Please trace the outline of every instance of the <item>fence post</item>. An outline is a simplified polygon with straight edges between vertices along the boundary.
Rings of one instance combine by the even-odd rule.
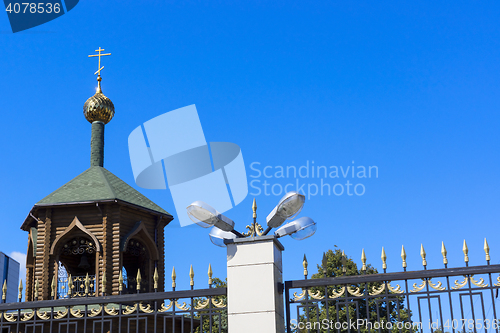
[[[239,238],[227,241],[227,276],[228,286],[227,293],[228,315],[228,333],[266,333],[285,332],[282,279],[282,257],[283,245],[273,236],[261,236],[257,237]]]

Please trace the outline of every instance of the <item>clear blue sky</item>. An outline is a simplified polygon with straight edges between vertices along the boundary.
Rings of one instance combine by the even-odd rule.
[[[256,161],[261,166],[301,166],[314,161],[315,166],[378,166],[378,179],[324,179],[331,184],[362,183],[366,188],[364,195],[316,195],[307,200],[301,216],[309,216],[318,222],[318,233],[302,242],[284,238],[284,279],[302,278],[302,254],[307,253],[312,273],[323,252],[337,245],[358,263],[363,247],[370,263],[381,269],[380,252],[384,245],[388,258],[388,271],[401,271],[400,245],[405,245],[409,270],[421,269],[420,244],[426,249],[429,268],[441,268],[441,240],[446,244],[450,266],[463,266],[462,241],[467,240],[472,265],[484,264],[483,239],[488,238],[493,263],[500,262],[500,241],[498,235],[500,188],[499,164],[500,58],[500,3],[496,1],[459,1],[452,4],[438,1],[318,1],[312,2],[268,1],[204,1],[84,1],[58,19],[21,33],[11,33],[6,13],[0,14],[2,115],[4,124],[0,139],[2,180],[0,251],[27,253],[27,233],[18,229],[33,205],[89,167],[90,125],[82,115],[83,102],[94,93],[96,60],[86,57],[100,46],[113,55],[103,59],[103,92],[115,103],[116,117],[106,126],[105,167],[176,216],[169,191],[143,190],[135,185],[128,155],[127,137],[134,128],[159,114],[195,103],[208,141],[232,141],[241,147],[250,182],[256,174],[249,166]],[[194,264],[196,285],[204,288],[209,261],[217,277],[225,277],[225,251],[212,245],[205,229],[194,227],[182,228],[174,222],[166,228],[166,258],[167,274],[175,264],[180,288],[188,288],[189,264]],[[235,220],[240,231],[251,222],[251,194],[239,205],[225,214]],[[265,218],[281,196],[257,195],[259,221],[265,224]],[[283,185],[297,180],[270,178],[267,182]],[[300,179],[301,183],[319,183],[321,179]]]

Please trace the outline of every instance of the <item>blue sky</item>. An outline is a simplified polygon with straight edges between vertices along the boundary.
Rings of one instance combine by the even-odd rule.
[[[500,4],[494,1],[445,3],[426,1],[376,2],[368,1],[266,2],[122,1],[118,2],[86,0],[60,18],[24,32],[12,34],[6,14],[0,15],[2,112],[4,125],[1,136],[3,186],[1,192],[2,209],[0,251],[26,253],[28,234],[18,228],[35,203],[89,167],[90,125],[82,115],[83,104],[95,91],[96,60],[86,57],[100,46],[113,55],[103,59],[103,92],[115,103],[116,117],[106,126],[105,167],[176,216],[169,191],[144,190],[135,185],[128,155],[127,137],[134,128],[157,115],[191,104],[196,104],[207,141],[234,142],[241,147],[250,182],[256,174],[249,165],[299,167],[313,162],[317,166],[378,166],[378,179],[324,179],[331,184],[363,183],[364,195],[317,195],[309,198],[300,216],[311,216],[318,224],[317,234],[305,241],[284,240],[284,279],[302,278],[302,255],[307,253],[312,273],[324,252],[337,245],[358,263],[363,247],[370,263],[381,270],[380,250],[385,246],[389,271],[401,271],[401,244],[406,247],[408,270],[421,269],[420,244],[426,249],[429,268],[441,268],[441,240],[446,244],[450,266],[463,266],[462,241],[467,240],[472,265],[484,264],[483,240],[487,236],[494,264],[500,262],[498,231],[500,191],[499,160],[500,60]],[[166,228],[166,267],[176,266],[179,289],[188,288],[189,264],[194,264],[196,286],[206,286],[208,263],[212,264],[216,276],[225,277],[225,250],[211,245],[207,230],[195,226],[182,228],[174,222]],[[224,214],[232,218],[241,232],[251,221],[251,194],[241,204]],[[281,197],[257,195],[258,214],[261,224]],[[284,185],[297,180],[272,178],[267,182]],[[308,178],[300,182],[319,184],[320,179]]]

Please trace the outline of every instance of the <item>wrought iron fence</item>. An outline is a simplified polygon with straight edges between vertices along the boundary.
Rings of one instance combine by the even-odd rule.
[[[467,248],[464,242],[465,267],[455,268],[447,268],[446,250],[443,245],[443,260],[445,268],[428,270],[423,247],[421,252],[424,269],[419,271],[406,271],[406,253],[402,252],[404,272],[386,273],[385,251],[382,255],[384,273],[376,274],[366,274],[366,257],[362,254],[364,274],[360,275],[328,277],[313,279],[307,279],[307,264],[305,264],[305,280],[285,281],[286,325],[287,333],[298,332],[432,332],[440,333],[483,332],[500,332],[500,321],[496,304],[500,282],[500,265],[490,265],[489,249],[485,241],[486,265],[480,266],[468,266]]]
[[[139,271],[135,279],[137,294],[122,294],[123,278],[121,273],[119,278],[120,288],[120,295],[93,297],[95,293],[88,292],[91,282],[89,275],[85,277],[82,285],[85,289],[83,297],[36,301],[0,304],[0,333],[8,332],[43,333],[68,333],[157,332],[169,333],[178,332],[202,333],[207,332],[227,332],[227,289],[223,287],[212,288],[212,271],[209,265],[209,289],[194,289],[194,273],[191,267],[190,280],[191,290],[176,291],[176,277],[174,268],[172,276],[172,291],[166,292],[157,292],[159,276],[156,269],[154,276],[155,292],[149,293],[140,293],[141,287],[141,279]],[[53,295],[56,290],[55,279],[51,286]],[[73,284],[77,282],[69,276],[67,283]],[[104,296],[106,282],[104,278],[102,285]],[[38,290],[38,281],[35,281],[35,289]],[[23,292],[20,285],[19,296]]]
[[[85,332],[99,333],[112,332],[190,332],[194,333],[209,332],[227,332],[227,317],[225,297],[227,293],[226,288],[211,288],[205,289],[151,293],[133,294],[99,297],[89,297],[30,302],[0,304],[0,332],[54,333]]]
[[[56,332],[60,333],[79,332],[164,332],[227,332],[227,319],[225,297],[227,293],[226,288],[211,288],[205,289],[151,293],[97,297],[86,297],[75,299],[65,299],[18,303],[0,304],[0,332]]]
[[[87,276],[77,276],[73,277],[69,276],[63,277],[60,276],[58,279],[57,288],[57,298],[85,297],[88,296],[95,296],[95,275],[89,275],[87,281]]]

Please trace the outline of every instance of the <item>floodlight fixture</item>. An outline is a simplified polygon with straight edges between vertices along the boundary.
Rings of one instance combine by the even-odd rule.
[[[275,235],[279,238],[284,236],[289,235],[294,239],[298,240],[302,240],[307,238],[313,235],[316,231],[317,227],[315,222],[311,218],[307,217],[302,217],[285,225],[281,227],[275,231]]]
[[[305,196],[297,192],[293,191],[287,193],[280,201],[276,207],[271,211],[266,220],[268,227],[264,233],[265,236],[272,228],[280,227],[286,219],[291,219],[297,215],[301,210],[304,204],[305,200]]]
[[[192,221],[201,226],[205,228],[212,226],[216,226],[220,229],[224,231],[229,231],[233,230],[234,226],[234,221],[233,221],[220,213],[212,207],[206,203],[201,201],[196,201],[187,207],[187,212]]]
[[[202,201],[196,201],[187,207],[187,213],[191,220],[201,227],[207,228],[211,226],[214,226],[224,231],[233,233],[239,237],[243,237],[240,233],[234,230],[234,221],[223,215],[211,206],[206,203]]]
[[[316,224],[310,217],[302,217],[283,226],[282,225],[286,219],[290,219],[297,215],[301,210],[305,201],[305,196],[297,192],[293,191],[287,193],[273,210],[267,217],[267,229],[262,233],[263,227],[257,222],[256,205],[255,198],[252,206],[253,212],[253,223],[245,228],[250,229],[244,235],[234,229],[234,222],[203,201],[196,201],[187,207],[187,213],[190,219],[200,226],[205,228],[212,227],[209,235],[213,244],[220,247],[226,247],[225,240],[248,237],[254,237],[267,235],[272,228],[278,228],[274,234],[277,238],[288,235],[297,240],[303,240],[313,235],[316,231]]]
[[[224,231],[214,226],[209,233],[210,239],[214,245],[221,247],[226,247],[226,245],[223,241],[229,239],[234,239],[237,237],[234,233],[230,232]]]
[[[277,212],[280,215],[287,218],[287,219],[291,219],[298,215],[302,209],[305,201],[305,196],[297,192],[293,191],[287,193],[280,201],[278,205]]]
[[[214,208],[207,204],[201,201],[195,201],[190,205],[185,209],[187,209],[187,213],[190,219],[198,225],[204,228],[208,228],[216,223],[214,221],[216,215],[217,217],[217,212]]]

